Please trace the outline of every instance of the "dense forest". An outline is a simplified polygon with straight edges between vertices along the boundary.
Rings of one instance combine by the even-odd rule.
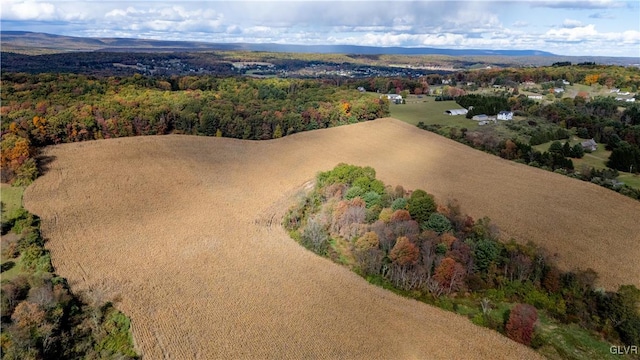
[[[221,78],[210,76],[172,77],[164,78],[140,76],[99,78],[82,75],[3,73],[2,78],[2,177],[3,181],[15,181],[19,184],[28,184],[38,171],[33,157],[38,147],[60,143],[129,136],[177,133],[265,140],[284,136],[299,132],[370,120],[389,115],[387,99],[361,93],[354,89],[339,88],[331,83],[318,80],[279,79]]]
[[[406,191],[402,186],[390,187],[376,179],[373,168],[341,164],[330,171],[319,173],[313,190],[290,209],[282,222],[293,238],[312,251],[349,267],[369,281],[405,295],[455,311],[465,306],[465,313],[474,323],[499,331],[514,340],[536,348],[551,344],[553,340],[538,329],[536,324],[539,316],[553,319],[556,328],[576,324],[589,331],[594,339],[602,336],[614,344],[634,345],[640,343],[640,291],[632,285],[622,286],[615,292],[598,291],[594,285],[597,274],[590,269],[566,272],[560,270],[545,250],[532,244],[523,245],[515,241],[501,242],[499,229],[487,218],[476,220],[462,213],[458,203],[439,204],[434,197],[423,190]]]

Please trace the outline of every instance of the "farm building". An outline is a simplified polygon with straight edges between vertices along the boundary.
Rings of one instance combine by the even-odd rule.
[[[585,141],[581,142],[581,146],[582,146],[584,150],[593,151],[595,151],[597,148],[597,144],[594,139],[592,139]]]
[[[497,119],[500,120],[512,120],[513,118],[513,112],[511,111],[500,111],[497,116]]]
[[[531,99],[535,99],[539,100],[543,99],[543,96],[541,95],[528,95],[528,98]]]
[[[481,115],[476,115],[472,117],[472,120],[477,121],[485,121],[489,120],[489,118],[488,116],[484,114],[479,114]]]
[[[467,109],[449,109],[451,110],[446,110],[444,113],[448,115],[465,115],[469,112],[468,111]]]
[[[401,95],[393,94],[387,94],[387,96],[388,100],[396,104],[401,104],[403,100],[402,96]]]

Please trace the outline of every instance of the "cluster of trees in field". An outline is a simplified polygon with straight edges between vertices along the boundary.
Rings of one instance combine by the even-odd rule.
[[[282,223],[300,243],[316,253],[350,265],[352,269],[372,282],[386,286],[418,299],[432,302],[444,299],[477,299],[482,309],[473,318],[474,323],[500,331],[515,340],[531,346],[540,346],[544,340],[534,331],[538,310],[564,324],[573,323],[605,336],[611,342],[632,345],[640,342],[640,290],[631,285],[621,286],[617,292],[606,292],[593,288],[597,274],[591,270],[563,272],[553,262],[544,250],[532,244],[522,245],[512,240],[506,243],[499,242],[499,229],[486,218],[476,220],[462,213],[455,202],[444,204],[437,203],[433,196],[422,190],[407,191],[400,186],[393,188],[376,179],[374,168],[340,164],[332,170],[318,174],[314,190],[289,210]],[[491,311],[490,302],[516,304],[506,317],[499,316]],[[341,241],[347,246],[334,246]]]
[[[99,78],[80,75],[2,73],[2,167],[3,181],[14,180],[26,184],[36,175],[36,164],[32,159],[36,148],[51,144],[127,136],[178,133],[265,140],[284,136],[298,132],[375,119],[389,115],[388,100],[361,93],[354,89],[340,88],[319,80],[227,78],[199,76],[159,78],[140,76]]]
[[[133,359],[138,357],[133,348],[133,342],[129,331],[130,325],[129,319],[114,308],[111,303],[96,303],[91,306],[72,293],[66,280],[53,273],[49,252],[44,247],[44,240],[40,234],[39,219],[22,208],[6,213],[3,205],[2,223],[3,249],[2,278],[0,297],[0,346],[2,359],[86,359],[109,358]]]
[[[484,96],[476,94],[470,94],[468,95],[463,95],[455,98],[456,102],[463,107],[469,110],[466,116],[469,119],[476,115],[482,114],[491,115],[496,115],[501,111],[510,109],[507,98],[495,96]]]

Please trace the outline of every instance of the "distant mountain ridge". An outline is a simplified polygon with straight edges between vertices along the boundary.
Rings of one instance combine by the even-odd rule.
[[[26,48],[35,48],[65,51],[198,51],[225,50],[312,53],[360,54],[365,55],[434,55],[469,56],[557,56],[553,53],[536,50],[494,50],[472,49],[449,49],[422,47],[383,47],[348,45],[298,45],[265,43],[261,44],[253,43],[215,43],[191,41],[172,41],[126,38],[94,38],[78,37],[23,31],[0,31],[0,36],[3,49]]]

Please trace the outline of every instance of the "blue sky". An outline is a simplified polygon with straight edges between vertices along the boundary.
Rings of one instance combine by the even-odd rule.
[[[530,1],[317,1],[104,1],[2,0],[0,13],[2,30],[17,30],[45,32],[63,35],[97,37],[126,37],[171,40],[192,40],[212,42],[231,42],[387,46],[494,49],[536,49],[563,55],[624,56],[640,57],[640,1],[606,0],[582,1],[565,0],[547,1],[538,0]]]

